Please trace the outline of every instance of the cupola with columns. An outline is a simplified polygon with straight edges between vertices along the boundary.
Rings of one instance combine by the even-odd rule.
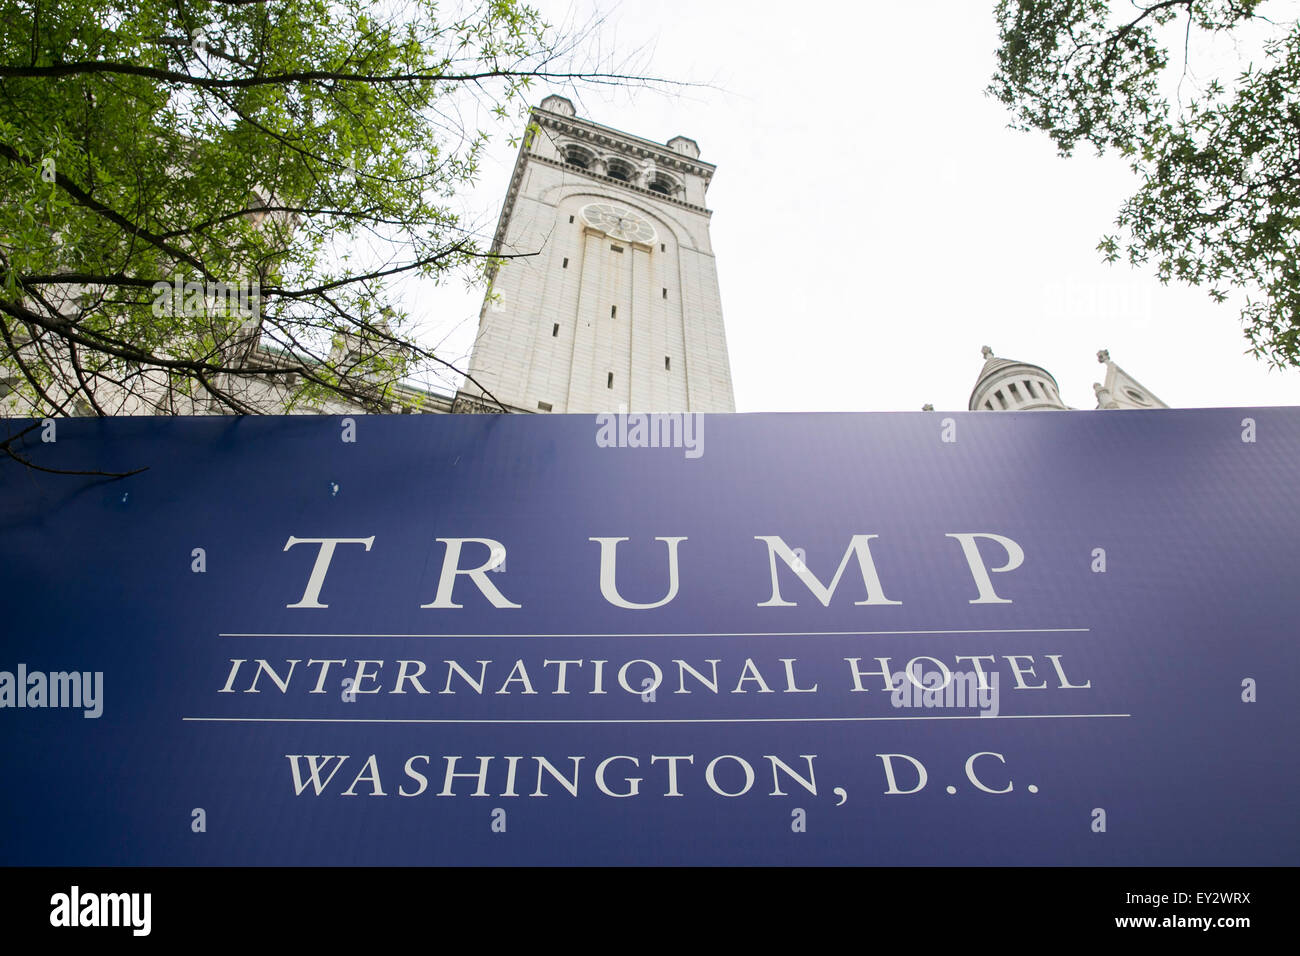
[[[985,361],[969,399],[968,409],[973,411],[1071,410],[1062,400],[1055,378],[1040,366],[996,356],[990,347],[986,346],[981,350]],[[1097,352],[1097,361],[1106,366],[1105,383],[1093,383],[1098,409],[1167,409],[1167,405],[1111,360],[1108,349]],[[927,405],[923,410],[933,409]]]
[[[984,410],[1001,411],[1064,410],[1068,408],[1061,399],[1056,381],[1049,373],[1037,365],[996,356],[990,347],[984,346],[981,352],[986,360],[970,398],[968,408],[972,411]]]

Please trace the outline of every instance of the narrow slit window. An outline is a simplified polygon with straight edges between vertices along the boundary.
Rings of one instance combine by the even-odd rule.
[[[668,296],[668,292],[667,288],[663,288],[662,291],[662,298],[667,300]]]
[[[553,324],[552,337],[558,337],[559,327],[559,323]]]
[[[612,318],[616,318],[617,306],[611,306],[610,317]]]
[[[607,373],[607,388],[612,390],[613,386],[614,375],[612,371]]]
[[[569,261],[568,257],[564,257],[562,263],[562,268],[567,269]]]
[[[670,356],[665,356],[664,361],[664,366],[665,370],[671,370],[670,360]]]
[[[551,403],[544,402],[538,401],[538,410],[546,412],[551,412],[553,407]]]
[[[574,223],[575,219],[574,215],[570,215],[568,220],[570,224]]]
[[[661,252],[667,251],[666,250],[666,244],[661,243]]]

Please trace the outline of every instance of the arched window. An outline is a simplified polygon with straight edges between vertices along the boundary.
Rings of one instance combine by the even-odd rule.
[[[564,148],[564,158],[566,163],[582,169],[590,169],[593,163],[594,157],[592,153],[581,146],[575,145],[570,145]]]
[[[634,179],[635,172],[634,168],[628,163],[618,159],[611,159],[606,162],[606,174],[612,179],[623,182],[630,182]]]
[[[670,197],[675,196],[679,190],[678,184],[673,179],[662,173],[656,172],[647,187],[651,191]]]

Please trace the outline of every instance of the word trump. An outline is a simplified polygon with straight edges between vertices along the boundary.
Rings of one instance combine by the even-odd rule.
[[[771,595],[757,607],[794,607],[798,602],[783,595],[779,567],[785,566],[787,579],[791,576],[824,607],[828,607],[851,565],[855,565],[866,597],[852,602],[857,606],[902,605],[887,596],[870,545],[878,534],[854,534],[828,582],[809,569],[807,557],[790,548],[779,535],[758,535],[753,539],[766,545]],[[467,579],[493,607],[517,609],[523,606],[510,600],[487,575],[505,562],[507,550],[503,543],[490,538],[452,537],[435,539],[446,547],[433,600],[419,607],[431,609],[463,608],[453,596],[458,579]],[[1011,572],[1021,566],[1025,556],[1022,547],[1009,537],[989,532],[946,533],[959,547],[977,593],[969,604],[1013,604],[1012,599],[998,595],[991,575]],[[590,537],[586,539],[599,547],[599,587],[602,597],[612,606],[641,611],[665,606],[677,598],[680,582],[679,550],[688,537],[655,537],[666,546],[668,581],[663,597],[642,604],[625,599],[618,585],[617,558],[619,544],[630,540],[625,537]],[[300,545],[316,546],[316,556],[300,599],[284,606],[291,609],[320,609],[330,606],[320,598],[338,549],[361,547],[368,554],[375,546],[376,536],[361,538],[290,536],[283,549],[286,553]],[[1000,552],[1000,565],[990,567],[978,542],[984,541]],[[462,553],[468,548],[479,551],[479,563],[462,565]],[[798,590],[787,584],[787,593],[793,597]]]

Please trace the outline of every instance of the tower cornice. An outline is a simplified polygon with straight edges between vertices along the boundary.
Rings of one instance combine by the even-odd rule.
[[[703,177],[707,182],[716,170],[715,165],[679,153],[662,144],[580,118],[567,116],[534,107],[532,113],[540,124],[549,127],[569,136],[603,146],[620,148],[639,158],[654,160],[657,164],[666,168]]]
[[[653,191],[647,188],[586,169],[534,154],[531,161],[562,169],[569,174],[577,174],[604,184],[611,184],[662,203],[690,210],[709,217],[713,214],[708,208],[680,200],[674,197]]]

